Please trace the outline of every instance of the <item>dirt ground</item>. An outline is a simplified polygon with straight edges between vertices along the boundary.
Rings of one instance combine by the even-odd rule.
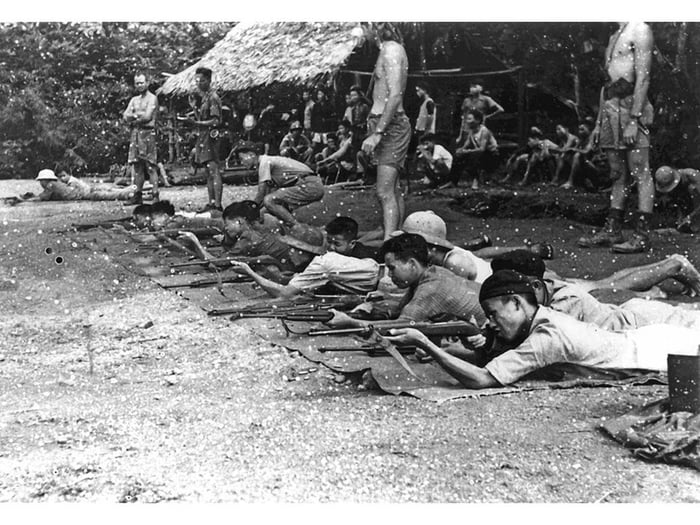
[[[73,242],[70,224],[125,217],[131,210],[120,203],[32,203],[0,209],[0,502],[100,501],[104,502],[700,502],[700,475],[689,468],[642,462],[596,429],[598,423],[667,394],[664,386],[537,391],[447,402],[442,405],[367,391],[353,379],[338,384],[336,375],[322,367],[291,382],[296,371],[315,366],[266,342],[263,320],[237,323],[209,317],[193,304],[116,264],[97,246]],[[573,241],[590,227],[562,219],[521,220],[475,219],[447,207],[454,193],[409,195],[408,210],[433,209],[447,220],[451,239],[458,241],[487,232],[498,246],[530,239],[552,241],[558,254],[550,266],[564,275],[598,277],[679,251],[700,264],[698,237],[655,233],[652,253],[617,257],[605,250],[579,250]],[[300,215],[314,224],[323,224],[336,212],[357,217],[365,230],[378,224],[378,206],[371,191],[336,191]],[[161,192],[178,207],[204,205],[204,187],[174,187]],[[37,189],[33,181],[1,181],[0,198]],[[229,186],[225,191],[224,202],[251,196],[253,188]]]

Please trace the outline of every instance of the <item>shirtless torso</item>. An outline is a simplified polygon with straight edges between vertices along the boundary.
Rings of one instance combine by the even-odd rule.
[[[384,129],[395,113],[403,111],[403,93],[405,92],[408,67],[408,60],[405,50],[399,43],[392,41],[382,42],[374,74],[374,84],[372,94],[373,101],[370,113],[376,115],[382,115],[386,119],[381,119],[380,124],[386,124],[379,129]],[[392,107],[391,101],[396,104]]]

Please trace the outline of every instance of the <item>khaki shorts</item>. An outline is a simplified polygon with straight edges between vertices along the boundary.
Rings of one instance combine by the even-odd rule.
[[[633,102],[633,95],[622,98],[612,98],[603,102],[599,144],[601,149],[627,150],[649,148],[650,142],[648,127],[653,121],[653,106],[646,100],[639,123],[637,137],[634,144],[630,145],[624,143],[623,137],[624,129],[631,120],[630,112]]]
[[[273,199],[291,210],[304,206],[317,201],[321,200],[324,194],[324,186],[320,177],[315,175],[311,175],[299,180],[295,185],[278,189],[269,194]]]
[[[404,112],[400,112],[395,115],[384,131],[385,134],[375,149],[373,155],[374,162],[379,166],[384,165],[393,167],[398,170],[402,170],[404,165],[412,135],[410,121]],[[381,115],[369,115],[367,123],[367,128],[368,136],[375,132]]]

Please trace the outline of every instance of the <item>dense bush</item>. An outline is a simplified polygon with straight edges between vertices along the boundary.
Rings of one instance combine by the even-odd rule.
[[[42,167],[64,165],[74,172],[106,172],[112,163],[125,161],[128,142],[128,130],[119,120],[132,92],[132,78],[135,71],[142,70],[151,76],[154,88],[163,81],[162,73],[175,73],[199,58],[233,26],[229,23],[142,23],[25,23],[0,25],[0,178],[31,177]]]

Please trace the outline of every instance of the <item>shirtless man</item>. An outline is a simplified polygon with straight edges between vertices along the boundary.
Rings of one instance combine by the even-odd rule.
[[[138,204],[142,203],[142,192],[147,172],[152,185],[153,200],[158,201],[159,195],[158,187],[157,154],[155,123],[158,101],[156,96],[148,90],[148,83],[144,73],[136,73],[134,77],[134,85],[137,95],[131,98],[126,109],[123,114],[123,120],[131,126],[131,131],[128,158],[128,162],[132,170],[133,181],[137,188],[131,203]]]
[[[617,32],[611,37],[606,53],[606,65],[609,81],[601,90],[599,115],[591,137],[608,155],[613,183],[609,213],[604,230],[591,236],[579,238],[578,245],[582,247],[611,246],[613,251],[619,253],[637,253],[646,251],[649,247],[649,220],[653,211],[654,197],[654,186],[649,165],[649,151],[650,143],[648,127],[653,119],[653,108],[647,98],[652,60],[653,36],[648,24],[639,22],[621,23]],[[638,196],[638,212],[635,233],[626,242],[621,232],[628,186],[632,180],[636,181]]]
[[[406,87],[408,60],[397,29],[389,23],[375,23],[366,29],[365,37],[373,41],[380,49],[374,73],[373,102],[367,124],[368,137],[362,142],[362,150],[369,155],[373,154],[377,164],[377,195],[382,207],[383,219],[383,237],[386,241],[393,231],[397,230],[404,216],[404,203],[399,184],[399,172],[403,168],[411,137],[411,125],[403,107],[403,97]]]

